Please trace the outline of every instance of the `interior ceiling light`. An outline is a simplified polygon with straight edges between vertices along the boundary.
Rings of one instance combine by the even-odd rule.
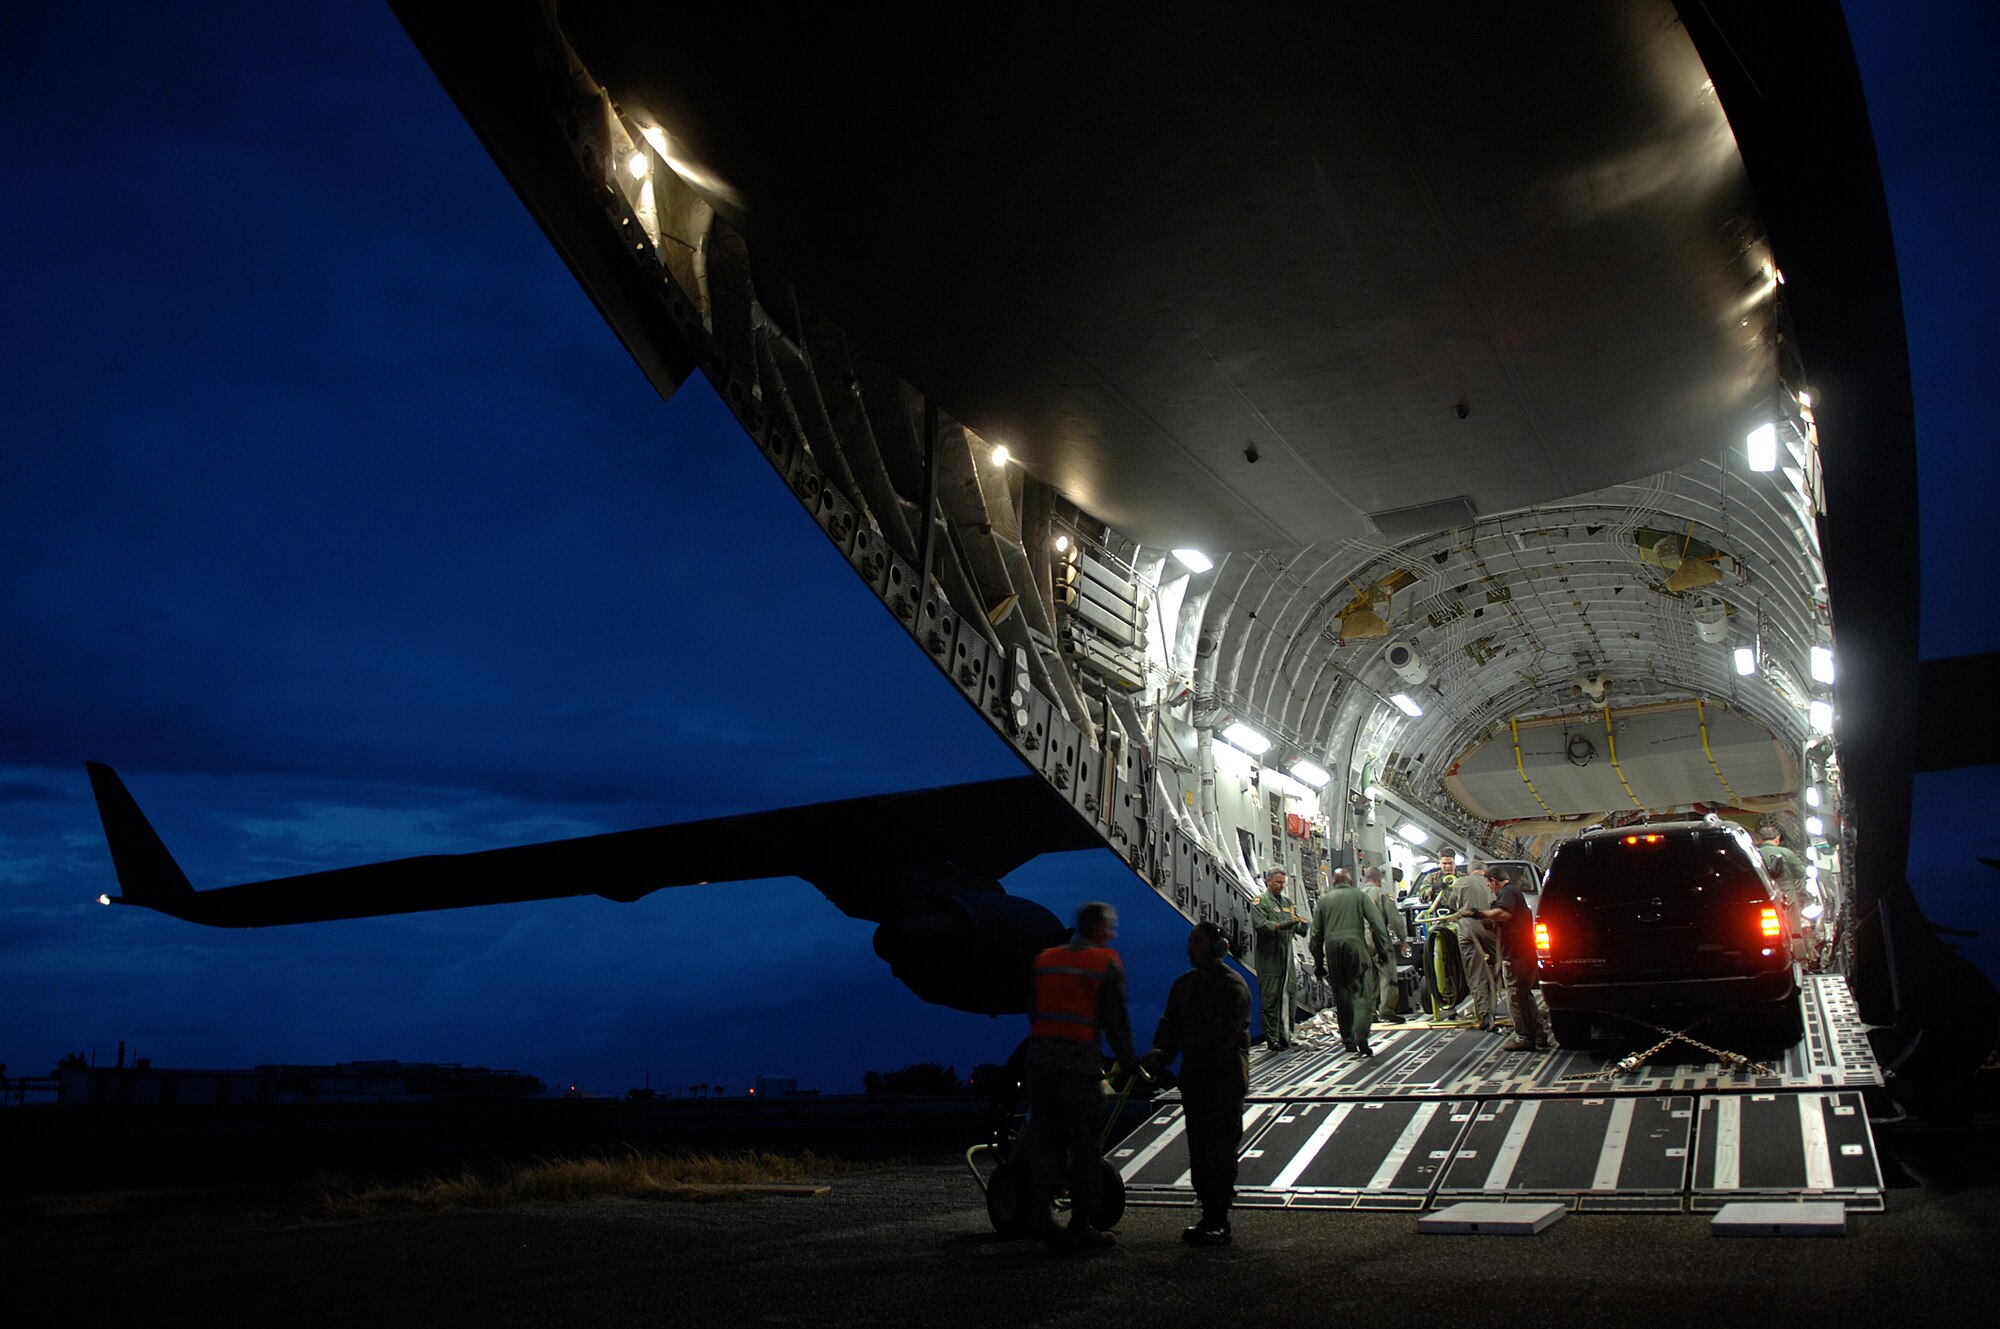
[[[1420,717],[1424,714],[1422,707],[1407,694],[1403,693],[1392,694],[1388,700],[1406,715],[1413,718]]]
[[[992,463],[997,467],[1003,467],[1008,464],[1011,455],[1006,445],[997,445],[992,449],[991,456]]]
[[[1805,800],[1808,806],[1816,808],[1820,806],[1821,796],[1819,788],[1815,785],[1808,785],[1805,791]]]
[[[1054,547],[1058,553],[1066,553],[1070,546],[1070,537],[1066,534],[1060,534],[1055,538]]]
[[[1289,773],[1295,778],[1317,789],[1324,788],[1331,780],[1331,773],[1303,758],[1294,762],[1289,769]]]
[[[1815,645],[1810,648],[1810,675],[1815,681],[1831,686],[1835,681],[1835,667],[1833,653],[1830,647],[1825,645]]]
[[[1776,469],[1778,458],[1778,448],[1775,424],[1765,423],[1752,430],[1747,436],[1746,445],[1750,469],[1757,472],[1770,472]]]
[[[1755,648],[1743,646],[1734,649],[1734,660],[1736,672],[1740,676],[1749,676],[1755,674],[1757,667],[1757,658]]]
[[[1397,835],[1413,844],[1424,845],[1430,838],[1428,832],[1413,824],[1407,823],[1397,828]]]
[[[1833,733],[1834,709],[1831,703],[1823,700],[1814,700],[1808,706],[1808,720],[1813,731],[1817,733],[1828,734]]]
[[[1824,823],[1821,817],[1815,816],[1808,816],[1804,822],[1806,832],[1809,836],[1818,837],[1824,834]]]
[[[642,152],[635,152],[628,160],[627,169],[635,179],[642,179],[646,176],[648,169],[648,163],[646,155]]]
[[[1221,736],[1227,742],[1254,756],[1259,756],[1270,750],[1271,740],[1239,721],[1233,722],[1225,728]]]
[[[1174,557],[1192,572],[1199,574],[1211,570],[1214,565],[1213,560],[1198,550],[1190,548],[1179,548],[1171,551]]]

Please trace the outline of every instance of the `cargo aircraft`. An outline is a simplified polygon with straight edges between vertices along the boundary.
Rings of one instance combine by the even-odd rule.
[[[1575,0],[1526,6],[1341,5],[1217,26],[1213,10],[935,11],[889,15],[587,0],[394,1],[407,31],[544,231],[663,397],[699,369],[856,574],[1023,761],[1018,779],[194,891],[112,772],[91,770],[125,902],[215,926],[252,926],[591,893],[626,901],[663,887],[795,873],[877,928],[876,949],[924,999],[989,1014],[1024,1009],[1024,958],[1064,929],[1001,879],[1035,854],[1105,845],[1167,906],[1245,938],[1258,872],[1283,865],[1314,894],[1335,866],[1415,867],[1440,845],[1531,862],[1588,824],[1691,811],[1777,825],[1809,855],[1820,928],[1888,1067],[1911,1077],[1962,1074],[1992,1042],[1993,990],[1927,923],[1905,880],[1914,771],[1990,761],[1990,689],[1961,690],[1991,659],[1917,667],[1915,428],[1900,299],[1880,174],[1845,25],[1831,0],[1758,4]]]

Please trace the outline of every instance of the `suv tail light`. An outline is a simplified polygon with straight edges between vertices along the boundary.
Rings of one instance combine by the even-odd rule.
[[[1779,940],[1782,936],[1782,923],[1779,910],[1776,906],[1765,905],[1760,908],[1759,924],[1761,936],[1767,940]]]
[[[1534,944],[1538,959],[1551,959],[1551,942],[1549,930],[1546,923],[1538,921],[1534,924]]]

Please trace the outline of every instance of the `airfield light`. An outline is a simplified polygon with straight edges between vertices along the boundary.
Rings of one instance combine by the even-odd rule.
[[[1810,676],[1817,682],[1828,685],[1835,683],[1835,667],[1832,649],[1825,645],[1815,645],[1810,648]]]
[[[1820,790],[1817,785],[1808,785],[1805,791],[1805,800],[1808,806],[1816,808],[1820,806],[1821,800]]]
[[[1174,557],[1193,573],[1204,573],[1212,569],[1214,565],[1213,560],[1200,551],[1192,548],[1180,548],[1171,551]]]
[[[1813,731],[1819,733],[1832,734],[1834,721],[1834,709],[1831,703],[1823,700],[1814,700],[1809,704],[1808,711],[1809,724]]]
[[[1390,702],[1406,715],[1413,718],[1420,717],[1424,714],[1422,707],[1406,693],[1396,693],[1389,698]]]
[[[1066,534],[1060,534],[1055,538],[1054,547],[1057,553],[1065,553],[1069,549],[1070,543],[1070,537]]]
[[[1239,721],[1232,723],[1225,728],[1221,736],[1225,741],[1254,756],[1261,755],[1272,747],[1271,740]]]
[[[101,893],[97,898],[97,902],[101,905],[108,906],[112,903],[111,899],[107,893]]]
[[[1755,674],[1757,667],[1757,658],[1755,648],[1746,646],[1741,646],[1734,649],[1734,660],[1736,672],[1740,676],[1749,676]]]
[[[1332,778],[1330,773],[1312,762],[1301,758],[1293,763],[1288,772],[1295,778],[1317,789],[1325,788]]]
[[[1749,466],[1751,470],[1758,472],[1771,472],[1777,468],[1778,452],[1776,426],[1766,422],[1750,432],[1746,439]]]
[[[1008,463],[1011,455],[1006,445],[997,445],[992,449],[991,456],[992,464],[997,467],[1005,467]]]
[[[1430,837],[1428,832],[1412,823],[1407,823],[1397,828],[1397,834],[1405,840],[1414,845],[1421,845],[1426,844]]]
[[[1824,834],[1824,822],[1819,816],[1808,816],[1804,822],[1806,832],[1809,836],[1818,837]]]
[[[627,168],[634,179],[644,179],[648,170],[648,161],[645,152],[635,152],[628,161]]]

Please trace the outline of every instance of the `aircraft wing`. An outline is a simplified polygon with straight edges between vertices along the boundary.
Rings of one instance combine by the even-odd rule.
[[[257,927],[587,895],[626,901],[669,887],[790,876],[814,882],[848,914],[882,921],[939,892],[912,885],[913,871],[959,890],[998,892],[998,878],[1039,853],[1095,847],[1100,843],[1067,803],[1032,776],[861,798],[455,855],[428,855],[196,891],[114,770],[94,762],[87,766],[122,892],[109,902],[143,906],[191,922],[227,927]]]

